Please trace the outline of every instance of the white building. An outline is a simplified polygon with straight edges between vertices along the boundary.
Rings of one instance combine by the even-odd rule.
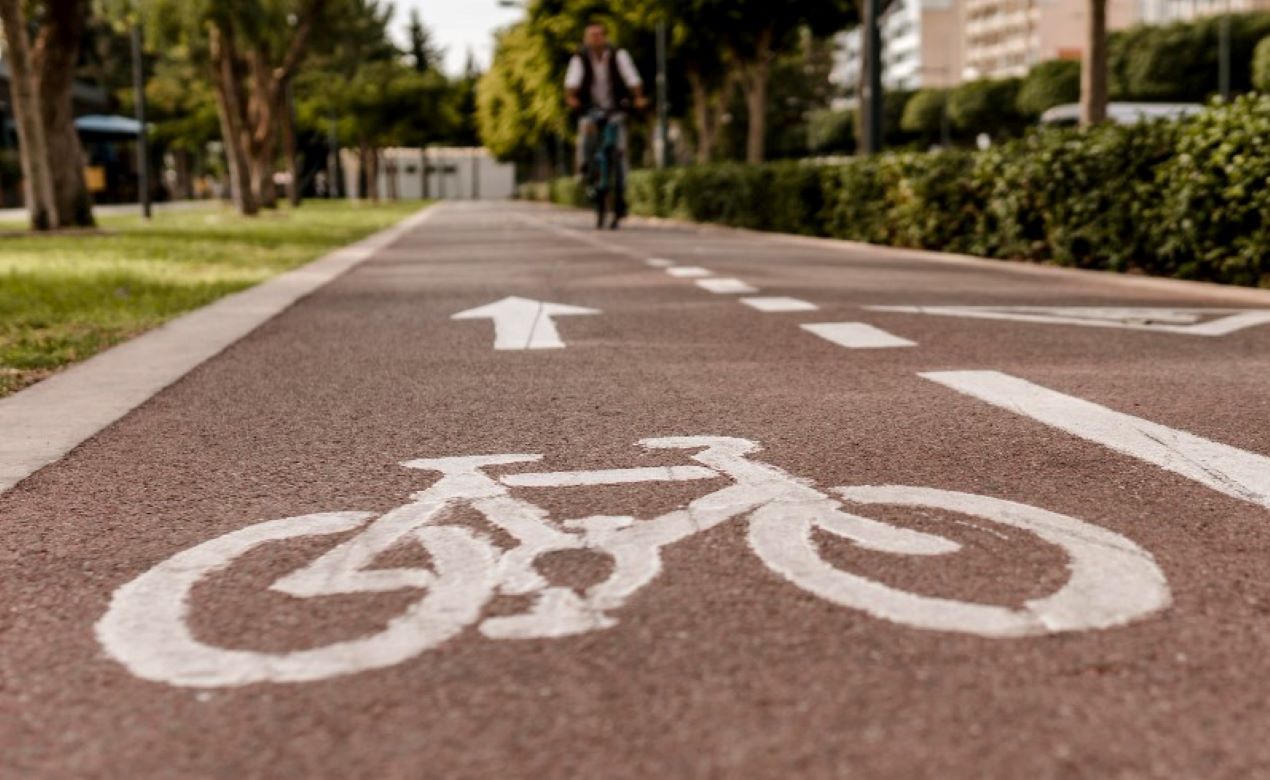
[[[1165,24],[1177,21],[1186,21],[1226,13],[1244,13],[1254,11],[1270,11],[1270,0],[1142,0],[1142,21],[1149,24]]]
[[[885,90],[912,90],[930,87],[950,86],[959,82],[962,68],[961,0],[894,0],[882,15],[881,26],[883,69],[882,80]],[[832,78],[852,103],[858,87],[862,57],[862,33],[858,28],[841,34]]]
[[[399,197],[405,199],[431,198],[436,199],[471,200],[507,199],[513,195],[515,187],[515,173],[513,164],[499,162],[484,148],[448,148],[432,147],[427,149],[409,148],[390,148],[381,150],[378,177],[378,191],[381,198]],[[344,175],[344,190],[351,198],[358,190],[357,183],[360,176],[360,159],[356,150],[342,149],[341,165]]]

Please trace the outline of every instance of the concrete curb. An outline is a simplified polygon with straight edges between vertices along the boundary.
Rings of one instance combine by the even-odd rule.
[[[258,285],[223,298],[102,353],[0,401],[0,495],[36,471],[61,459],[70,451],[304,297],[356,266],[432,216],[439,206],[432,206],[394,225]]]

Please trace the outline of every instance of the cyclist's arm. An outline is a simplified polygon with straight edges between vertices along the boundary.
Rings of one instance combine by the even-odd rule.
[[[581,103],[579,96],[580,89],[584,78],[584,66],[579,56],[574,55],[569,62],[565,77],[565,83],[566,103],[572,108],[578,108]]]
[[[644,93],[642,79],[628,51],[620,48],[617,53],[617,66],[621,77],[632,94],[636,105],[641,107],[647,102]]]

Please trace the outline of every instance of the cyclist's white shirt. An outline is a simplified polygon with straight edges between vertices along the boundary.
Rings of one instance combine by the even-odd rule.
[[[590,50],[587,54],[591,60],[593,75],[591,90],[592,104],[600,108],[607,109],[613,108],[613,91],[609,83],[609,63],[610,49],[606,49],[598,59]],[[618,70],[627,87],[631,89],[642,86],[642,80],[629,53],[624,49],[617,49],[616,53]],[[577,90],[581,88],[585,76],[584,65],[580,55],[575,54],[570,61],[566,72],[565,81],[566,89]]]

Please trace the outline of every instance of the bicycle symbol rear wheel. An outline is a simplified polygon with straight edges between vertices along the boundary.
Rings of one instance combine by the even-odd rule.
[[[430,556],[432,564],[428,585],[416,602],[377,633],[316,648],[277,653],[221,648],[202,642],[188,628],[189,596],[194,586],[260,545],[304,537],[340,534],[364,527],[373,515],[361,512],[338,512],[307,515],[259,523],[209,541],[175,555],[119,589],[95,630],[104,648],[139,677],[180,686],[203,687],[237,686],[263,682],[306,682],[396,665],[444,642],[475,622],[496,587],[494,548],[461,527],[427,525],[414,530],[412,536]]]

